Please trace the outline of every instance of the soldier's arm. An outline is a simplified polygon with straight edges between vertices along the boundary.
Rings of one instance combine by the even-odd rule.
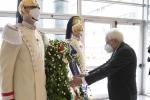
[[[0,85],[2,97],[2,100],[14,100],[14,92],[13,85],[14,81],[13,79],[15,63],[18,53],[20,49],[20,45],[18,45],[22,43],[21,34],[18,29],[13,26],[7,25],[4,27],[4,30],[2,36],[3,41],[1,46],[0,57]]]

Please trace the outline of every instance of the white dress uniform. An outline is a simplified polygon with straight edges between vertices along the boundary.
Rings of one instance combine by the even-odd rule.
[[[78,41],[80,40],[76,37],[74,36],[70,39],[66,40],[66,42],[70,44],[76,51],[77,53],[75,54],[79,57],[79,61],[80,65],[77,66],[80,67],[81,73],[86,73],[85,66],[85,61],[84,48],[81,42],[82,41]]]
[[[45,100],[47,99],[45,86],[46,82],[45,70],[44,63],[44,44],[43,39],[47,45],[46,38],[44,34],[40,32],[35,29],[30,29],[35,27],[33,27],[25,22],[21,23],[23,24],[11,25],[7,24],[4,28],[4,30],[2,36],[3,40],[0,53],[0,86],[3,100]]]

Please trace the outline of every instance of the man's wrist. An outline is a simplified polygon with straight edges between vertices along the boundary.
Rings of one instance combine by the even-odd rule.
[[[90,74],[88,73],[87,71],[86,76]]]

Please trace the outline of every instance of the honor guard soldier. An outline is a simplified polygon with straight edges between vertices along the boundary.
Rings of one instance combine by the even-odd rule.
[[[35,0],[22,0],[19,5],[18,9],[23,21],[22,22],[15,25],[7,24],[4,28],[2,36],[3,41],[1,46],[0,57],[0,88],[2,96],[2,100],[45,100],[47,99],[46,94],[45,84],[46,80],[44,62],[44,44],[48,44],[48,40],[45,34],[41,32],[37,31],[35,23],[39,20],[40,12],[40,8],[38,2]]]
[[[71,47],[71,53],[70,53],[72,57],[72,61],[73,62],[69,63],[69,67],[71,71],[72,75],[73,76],[77,76],[81,73],[86,73],[85,67],[85,63],[84,50],[83,46],[81,42],[81,39],[83,35],[83,28],[81,23],[82,19],[78,16],[75,16],[71,17],[69,21],[68,21],[66,33],[66,42],[70,43],[69,44],[70,49]],[[87,86],[82,84],[82,85],[79,86],[80,90],[82,89],[82,91],[84,92],[76,94],[76,97],[73,98],[76,99],[77,95],[80,94],[80,97],[82,94],[82,99],[84,100],[88,100],[87,90]],[[74,56],[77,56],[78,59],[75,59]],[[76,91],[75,88],[74,89],[73,87],[74,91]]]

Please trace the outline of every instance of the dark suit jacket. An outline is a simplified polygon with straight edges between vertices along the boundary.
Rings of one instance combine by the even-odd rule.
[[[137,95],[136,78],[136,72],[137,60],[136,55],[134,51],[130,46],[123,42],[122,42],[115,53],[112,54],[112,56],[107,62],[93,70],[89,72],[89,75],[85,77],[85,79],[88,85],[92,84],[93,83],[106,77],[108,77],[108,91],[110,100],[137,100]],[[98,90],[102,91],[101,89]]]

